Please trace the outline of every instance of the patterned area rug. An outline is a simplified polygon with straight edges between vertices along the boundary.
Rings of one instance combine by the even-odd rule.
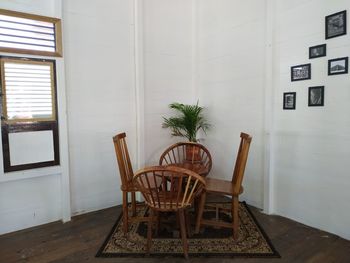
[[[240,220],[239,238],[235,241],[232,237],[232,232],[230,229],[218,228],[214,228],[207,226],[203,226],[200,233],[189,238],[189,257],[196,257],[279,257],[279,255],[272,245],[269,239],[254,217],[245,202],[241,203],[239,212]],[[125,238],[122,231],[122,215],[121,215],[102,246],[96,256],[99,257],[146,257],[145,248],[147,237],[147,223],[135,223],[130,226],[128,234]],[[161,214],[161,223],[157,236],[153,235],[150,257],[183,257],[183,249],[179,231],[176,227],[176,216],[172,213],[167,214]],[[212,210],[206,209],[204,213],[204,218],[216,218],[216,212]],[[221,220],[227,221],[231,219],[230,215],[220,211],[219,216]],[[137,210],[142,215],[147,214],[147,208],[143,206]],[[190,210],[191,222],[195,222],[193,212]],[[222,206],[229,206],[229,203],[213,203]]]

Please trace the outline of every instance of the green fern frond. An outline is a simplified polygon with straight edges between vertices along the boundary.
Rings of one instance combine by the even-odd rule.
[[[164,121],[162,125],[163,128],[168,128],[172,131],[172,136],[176,136],[185,137],[190,141],[197,142],[196,136],[198,131],[202,129],[205,134],[209,129],[210,125],[207,121],[203,115],[203,107],[198,106],[198,101],[196,105],[188,105],[175,102],[169,105],[169,108],[174,110],[179,114],[175,117],[166,118],[164,116],[163,118]]]

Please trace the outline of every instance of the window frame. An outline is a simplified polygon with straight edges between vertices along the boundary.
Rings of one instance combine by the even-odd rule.
[[[55,62],[52,60],[45,60],[18,58],[0,57],[0,69],[1,85],[2,107],[2,116],[1,114],[2,121],[9,123],[32,122],[56,121],[57,117],[57,107],[56,103],[57,99],[57,95],[55,67]],[[18,118],[14,119],[8,119],[7,110],[6,84],[5,77],[5,68],[4,66],[6,62],[22,64],[28,64],[47,65],[50,67],[51,87],[52,111],[52,118],[40,118],[22,119]]]
[[[3,157],[3,162],[4,172],[7,173],[17,171],[22,171],[32,169],[47,167],[56,166],[60,165],[60,159],[58,123],[56,120],[52,122],[42,122],[40,123],[36,122],[29,124],[18,123],[11,125],[6,125],[2,124],[2,135]],[[43,131],[47,130],[52,131],[53,135],[54,155],[54,160],[34,163],[30,163],[15,165],[11,165],[10,158],[9,137],[9,133],[24,132]]]
[[[38,168],[55,166],[60,165],[59,129],[58,117],[57,88],[57,83],[56,60],[52,59],[43,59],[27,57],[0,56],[0,61],[2,65],[2,60],[16,60],[20,62],[30,62],[52,64],[52,84],[53,88],[52,93],[53,102],[52,105],[54,109],[53,114],[54,119],[50,120],[46,119],[42,120],[36,119],[27,119],[24,121],[12,121],[14,120],[6,121],[2,116],[1,118],[1,130],[4,172],[7,173],[16,171],[20,171]],[[42,162],[15,165],[11,165],[10,158],[9,137],[9,133],[40,131],[44,131],[49,129],[53,134],[54,156],[54,160]],[[0,67],[1,72],[0,74],[1,78],[0,83],[3,84],[3,68]],[[1,117],[3,114],[3,109],[4,97],[1,100]]]
[[[44,51],[40,51],[27,49],[0,47],[0,52],[12,53],[25,54],[36,55],[47,56],[58,57],[62,57],[63,52],[62,51],[62,26],[61,19],[56,18],[25,13],[3,9],[0,9],[0,15],[3,15],[15,17],[35,20],[45,22],[53,23],[54,27],[55,47],[56,51],[54,52]]]

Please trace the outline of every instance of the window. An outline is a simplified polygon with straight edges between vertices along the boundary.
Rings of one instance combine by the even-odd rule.
[[[52,121],[55,120],[55,109],[53,64],[52,62],[38,61],[32,61],[13,59],[2,59],[1,62],[2,83],[3,115],[3,119],[8,122],[48,121]]]
[[[8,172],[42,167],[59,165],[59,148],[56,87],[56,69],[54,60],[13,57],[0,57],[1,99],[1,122],[3,153],[4,172]],[[5,52],[56,57],[62,55],[62,40],[61,23],[60,19],[23,13],[0,9],[0,52]]]
[[[2,114],[1,119],[4,167],[5,172],[36,168],[55,165],[59,165],[58,123],[57,116],[55,60],[48,60],[24,58],[2,57],[0,60],[2,95]]]
[[[60,19],[41,16],[17,12],[0,9],[0,52],[7,52],[39,55],[52,56],[62,56],[62,51],[61,23]]]

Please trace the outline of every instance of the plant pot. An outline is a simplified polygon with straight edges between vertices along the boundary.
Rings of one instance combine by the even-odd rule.
[[[187,162],[196,163],[201,163],[200,148],[195,146],[190,145],[186,145],[186,160]]]

